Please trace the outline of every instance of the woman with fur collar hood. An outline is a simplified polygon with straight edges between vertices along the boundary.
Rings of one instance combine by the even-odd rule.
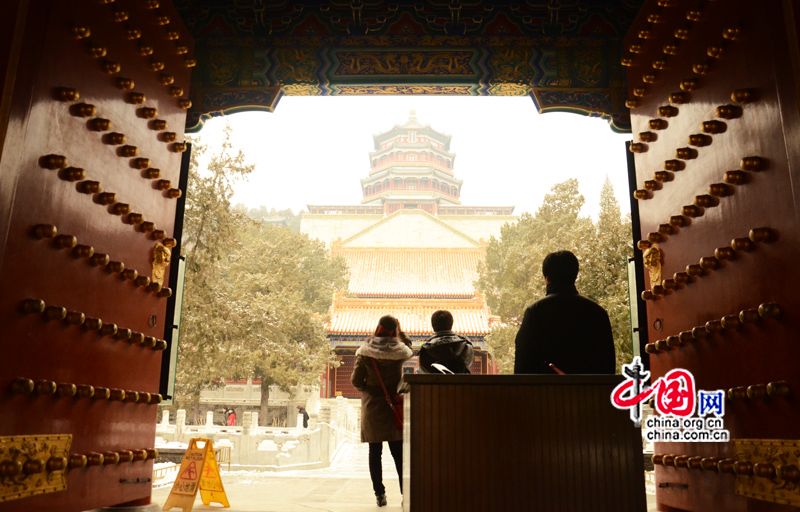
[[[362,392],[361,419],[361,441],[369,444],[369,469],[378,506],[386,506],[385,488],[382,481],[382,442],[387,441],[397,470],[402,493],[402,432],[395,425],[392,409],[387,403],[372,362],[375,362],[385,387],[390,394],[394,394],[401,379],[403,362],[412,356],[411,342],[400,329],[399,321],[394,317],[387,315],[381,318],[373,336],[357,350],[355,367],[351,376],[351,383]]]

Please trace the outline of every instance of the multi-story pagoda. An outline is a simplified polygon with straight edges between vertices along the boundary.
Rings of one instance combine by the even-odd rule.
[[[407,122],[374,137],[375,149],[370,155],[371,169],[368,177],[361,180],[363,199],[361,205],[343,206],[309,205],[301,221],[301,231],[326,243],[332,252],[346,260],[350,273],[348,288],[337,293],[331,308],[328,336],[341,362],[339,368],[329,368],[323,380],[323,396],[359,397],[349,382],[356,348],[373,332],[381,315],[392,314],[398,318],[404,331],[414,340],[415,349],[432,334],[430,315],[439,308],[453,312],[455,331],[471,339],[475,348],[472,373],[494,373],[495,367],[484,341],[493,319],[484,299],[474,288],[478,266],[485,256],[485,244],[491,236],[498,236],[502,225],[515,220],[512,207],[464,206],[460,204],[461,181],[455,178],[453,170],[455,155],[449,151],[450,137],[419,123],[413,110]],[[414,359],[407,363],[408,372],[417,367]]]
[[[371,170],[368,177],[361,180],[364,205],[382,205],[385,214],[390,214],[399,209],[408,208],[418,208],[435,215],[440,206],[454,206],[460,204],[459,198],[462,182],[454,177],[453,170],[455,155],[449,152],[450,137],[439,133],[426,126],[419,124],[413,110],[409,119],[403,126],[396,126],[387,132],[374,136],[375,150],[370,153]]]

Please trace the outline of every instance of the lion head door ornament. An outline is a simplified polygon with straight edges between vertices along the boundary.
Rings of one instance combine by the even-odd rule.
[[[644,266],[646,267],[649,274],[651,288],[662,283],[662,267],[664,259],[664,254],[657,244],[654,244],[643,252],[643,256]]]
[[[175,245],[165,241],[167,243],[156,242],[153,247],[152,252],[152,270],[151,281],[164,286],[164,279],[171,260],[171,248]]]

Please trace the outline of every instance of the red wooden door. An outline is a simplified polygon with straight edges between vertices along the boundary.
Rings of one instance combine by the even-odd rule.
[[[800,504],[797,488],[797,450],[786,446],[758,460],[736,449],[736,444],[749,439],[800,440],[800,344],[796,341],[800,323],[800,270],[796,263],[800,241],[798,167],[797,25],[790,2],[709,2],[655,0],[646,2],[626,41],[629,86],[641,225],[642,250],[655,242],[663,252],[662,284],[646,278],[650,360],[654,378],[678,366],[693,371],[699,388],[727,392],[725,424],[733,439],[727,443],[656,443],[657,502],[667,510],[776,511],[794,509],[785,503]]]
[[[4,362],[0,370],[0,436],[71,434],[68,468],[57,458],[27,464],[26,454],[3,453],[3,473],[23,483],[33,477],[24,472],[67,474],[67,491],[0,502],[0,511],[73,511],[123,503],[145,503],[149,500],[155,426],[169,291],[152,283],[155,244],[171,246],[175,216],[189,80],[191,43],[169,0],[44,1],[20,1],[12,2],[16,18],[3,20],[13,35],[3,39],[1,70],[10,69],[2,85],[0,176],[0,290],[1,347]]]

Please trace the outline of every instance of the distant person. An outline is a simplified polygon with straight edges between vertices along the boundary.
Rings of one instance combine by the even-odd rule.
[[[309,415],[306,410],[304,406],[298,405],[297,407],[298,411],[299,412],[297,413],[302,415],[302,422],[303,428],[308,428],[308,425]]]
[[[602,307],[578,293],[575,284],[579,269],[579,261],[571,251],[559,251],[547,255],[543,261],[542,268],[546,283],[546,296],[527,308],[515,340],[515,374],[615,374],[615,351],[609,316]]]
[[[229,408],[227,412],[226,421],[227,426],[235,426],[236,424],[236,414],[234,410]]]
[[[382,443],[387,440],[400,480],[400,488],[402,493],[402,430],[398,416],[402,417],[402,403],[397,397],[397,388],[402,376],[403,362],[410,358],[413,354],[396,318],[387,315],[381,318],[373,336],[356,351],[356,364],[351,376],[351,383],[362,392],[361,405],[361,441],[369,444],[369,471],[378,507],[387,506],[385,490],[382,478]]]
[[[452,329],[454,321],[451,312],[444,310],[439,310],[432,313],[431,324],[435,335],[425,342],[419,350],[420,373],[442,373],[431,365],[435,364],[443,365],[453,373],[470,374],[469,368],[473,359],[473,348],[471,342],[467,339],[454,333]]]

